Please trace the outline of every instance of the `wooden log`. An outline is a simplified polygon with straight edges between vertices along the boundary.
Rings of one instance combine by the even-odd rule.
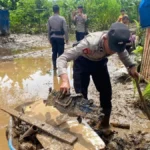
[[[38,133],[38,130],[36,126],[32,126],[22,135],[21,136],[19,140],[20,142],[25,138],[30,136],[36,133],[37,131]]]
[[[19,112],[8,107],[4,106],[5,107],[1,107],[0,109],[5,112],[29,124],[33,126],[35,126],[39,129],[43,131],[60,140],[64,142],[69,144],[73,144],[77,139],[78,138],[68,132],[61,131],[61,130],[46,123],[36,119],[37,118],[30,117],[27,115]]]
[[[109,123],[114,127],[124,129],[130,129],[130,124],[125,124],[114,122]]]

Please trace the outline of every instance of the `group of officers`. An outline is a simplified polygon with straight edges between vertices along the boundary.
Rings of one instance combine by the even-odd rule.
[[[126,49],[126,44],[129,40],[130,36],[130,32],[127,25],[123,24],[122,21],[125,14],[122,13],[122,17],[120,16],[117,22],[112,24],[108,32],[96,32],[88,34],[87,31],[87,15],[83,13],[83,7],[78,5],[78,11],[72,13],[72,20],[76,27],[76,39],[78,42],[78,44],[72,48],[64,52],[64,45],[68,43],[68,33],[67,26],[65,18],[59,15],[59,6],[54,4],[53,9],[54,15],[49,18],[48,23],[48,33],[49,41],[52,46],[52,56],[53,68],[54,70],[58,69],[58,75],[62,81],[60,89],[63,93],[69,92],[70,88],[70,84],[69,79],[67,73],[67,62],[74,60],[73,71],[74,88],[76,93],[82,93],[83,97],[88,100],[88,88],[90,81],[90,77],[91,75],[96,88],[100,95],[100,104],[103,109],[105,116],[101,123],[101,127],[105,128],[109,128],[109,123],[112,107],[111,98],[112,100],[112,89],[109,74],[107,67],[107,63],[108,61],[107,57],[115,53],[117,53],[120,59],[128,70],[130,75],[134,78],[140,77],[136,70],[136,65],[130,57]]]

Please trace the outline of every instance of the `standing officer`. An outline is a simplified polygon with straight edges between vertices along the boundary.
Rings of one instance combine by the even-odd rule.
[[[78,10],[77,15],[75,12],[72,16],[72,19],[76,27],[76,40],[79,41],[83,39],[87,31],[85,30],[87,30],[86,26],[87,16],[86,14],[83,14],[83,6],[78,6]]]
[[[121,23],[116,23],[112,24],[110,29],[108,33],[104,32],[98,32],[92,33],[87,36],[75,47],[70,50],[66,51],[64,54],[59,57],[57,61],[58,65],[58,75],[61,77],[62,81],[60,88],[61,91],[65,92],[70,90],[70,86],[69,81],[67,74],[67,62],[73,60],[77,59],[80,55],[81,57],[81,61],[79,62],[80,66],[80,78],[79,82],[81,82],[81,92],[86,99],[87,97],[87,90],[89,85],[90,75],[92,76],[95,85],[97,90],[100,92],[100,102],[102,109],[103,107],[103,112],[105,116],[101,124],[104,127],[109,127],[109,122],[112,106],[111,102],[112,94],[112,90],[111,86],[110,79],[107,67],[107,60],[108,62],[107,56],[109,56],[115,53],[117,53],[120,59],[123,63],[128,69],[131,76],[135,78],[139,77],[138,76],[135,65],[130,58],[128,52],[125,50],[126,44],[128,41],[130,36],[130,32],[126,25],[125,25]]]
[[[64,36],[65,34],[66,45],[68,42],[68,33],[67,26],[65,18],[59,15],[59,7],[58,5],[54,5],[53,8],[54,15],[49,18],[48,23],[48,37],[50,44],[51,42],[52,48],[52,54],[53,68],[54,70],[58,69],[56,67],[56,61],[57,57],[59,57],[64,51],[64,44],[65,44],[64,40]]]
[[[78,6],[78,11],[76,15],[74,14],[73,13],[72,19],[76,26],[76,40],[78,41],[82,40],[85,36],[87,32],[87,26],[86,21],[87,23],[87,15],[85,14],[83,14],[83,6]],[[81,60],[83,63],[86,63],[85,60],[84,60],[80,57],[78,57],[75,61],[74,59],[73,72],[73,76],[74,82],[73,80],[74,88],[76,93],[81,93],[81,90],[82,86],[81,88],[80,75],[80,68],[81,70],[80,64]]]

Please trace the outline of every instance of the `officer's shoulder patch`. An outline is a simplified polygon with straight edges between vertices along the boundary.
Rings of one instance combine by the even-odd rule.
[[[88,48],[84,48],[86,49],[83,49],[83,53],[86,54],[90,54],[91,52],[92,51]]]

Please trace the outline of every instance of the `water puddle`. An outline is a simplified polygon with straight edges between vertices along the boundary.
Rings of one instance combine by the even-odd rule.
[[[46,57],[40,57],[36,58],[27,58],[17,59],[13,61],[5,62],[1,62],[0,65],[0,105],[17,106],[22,103],[29,101],[34,101],[38,100],[45,99],[47,98],[48,92],[49,87],[51,87],[58,90],[59,89],[60,81],[58,77],[57,78],[57,73],[52,70],[51,59],[52,58]],[[5,136],[5,128],[8,124],[9,116],[8,116],[2,112],[0,112],[0,149],[7,150],[8,150],[7,142]],[[69,77],[72,78],[71,75],[72,73],[71,64],[68,68]]]

